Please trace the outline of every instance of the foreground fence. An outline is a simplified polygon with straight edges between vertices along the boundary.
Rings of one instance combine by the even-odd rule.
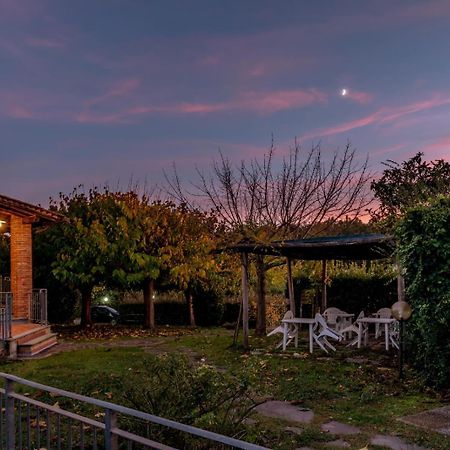
[[[112,403],[99,400],[37,383],[8,374],[0,372],[0,377],[4,382],[4,389],[0,388],[0,448],[9,450],[18,449],[104,449],[108,450],[129,449],[171,449],[175,448],[156,441],[153,436],[161,436],[162,427],[170,434],[179,434],[183,443],[179,447],[193,449],[224,449],[233,448],[255,450],[265,448],[256,445],[166,419]]]

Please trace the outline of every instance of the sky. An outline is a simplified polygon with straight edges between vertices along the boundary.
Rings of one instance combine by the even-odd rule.
[[[423,150],[426,159],[450,159],[450,0],[317,1],[265,0],[179,0],[0,0],[0,193],[45,206],[61,192],[69,193],[74,186],[126,186],[131,179],[142,185],[164,184],[163,170],[169,171],[174,161],[183,180],[196,181],[196,167],[207,172],[220,151],[237,163],[264,155],[273,135],[278,156],[288,153],[296,138],[305,150],[319,142],[325,155],[351,142],[362,161],[368,154],[370,169],[376,177],[383,169],[381,162],[390,159],[402,161]]]

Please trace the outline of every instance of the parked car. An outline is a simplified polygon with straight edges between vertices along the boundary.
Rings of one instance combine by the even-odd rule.
[[[91,318],[93,322],[102,323],[108,323],[112,325],[117,325],[120,321],[120,315],[118,311],[111,307],[104,305],[96,305],[91,307]]]

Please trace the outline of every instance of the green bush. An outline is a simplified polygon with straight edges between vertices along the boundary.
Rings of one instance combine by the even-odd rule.
[[[185,355],[169,354],[157,356],[150,355],[146,357],[141,366],[131,372],[124,382],[123,397],[119,403],[124,404],[148,413],[230,436],[236,436],[244,431],[243,419],[247,417],[255,404],[250,395],[248,381],[244,376],[237,377],[220,372],[207,365],[196,366],[190,363]],[[150,438],[178,448],[210,448],[212,444],[163,427],[152,426],[150,430]],[[144,426],[142,430],[133,430],[146,434],[148,430]]]
[[[420,370],[428,382],[440,388],[450,387],[450,201],[449,197],[438,199],[429,206],[420,206],[409,210],[397,228],[397,234],[399,241],[399,254],[405,273],[405,280],[407,292],[407,299],[413,309],[412,319],[406,325],[411,361],[416,368]]]

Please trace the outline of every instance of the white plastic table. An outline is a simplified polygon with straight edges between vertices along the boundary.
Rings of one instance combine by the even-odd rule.
[[[295,343],[295,347],[298,347],[298,337],[299,325],[303,324],[307,324],[309,327],[309,349],[310,353],[313,353],[313,327],[316,321],[312,318],[294,318],[290,319],[286,319],[282,320],[283,326],[283,351],[286,350],[288,334],[288,324],[292,324],[296,327]]]
[[[361,348],[362,326],[364,324],[377,324],[384,325],[385,329],[385,348],[387,352],[389,349],[389,325],[395,321],[395,319],[391,318],[367,317],[362,318],[357,320],[359,329],[358,338],[358,348]]]
[[[336,322],[337,326],[337,330],[339,331],[339,330],[344,328],[350,324],[346,319],[352,319],[354,316],[354,314],[342,312],[338,313],[334,313],[333,315],[337,318],[335,319],[340,319],[340,320]]]

